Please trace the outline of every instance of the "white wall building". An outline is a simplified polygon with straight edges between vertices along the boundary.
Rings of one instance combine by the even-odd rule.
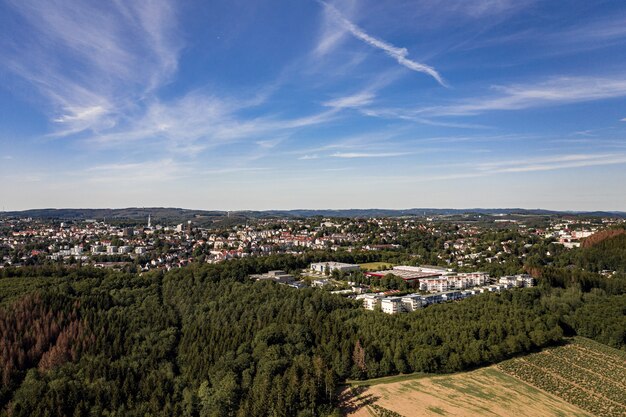
[[[364,294],[356,296],[358,301],[360,299],[363,300],[363,307],[368,310],[373,310],[380,304],[383,297],[382,295],[374,294]]]
[[[425,304],[424,300],[422,299],[421,295],[417,294],[411,294],[401,298],[402,303],[405,310],[410,312],[422,308]]]
[[[499,279],[499,283],[508,285],[512,287],[530,287],[534,286],[534,279],[530,275],[526,274],[518,274],[520,275],[508,276],[504,276]]]
[[[387,298],[383,298],[381,302],[381,307],[383,312],[389,314],[395,314],[403,312],[403,305],[401,297],[391,297]]]
[[[437,292],[441,292],[448,291],[449,287],[448,280],[446,277],[437,277],[433,278],[427,278],[419,280],[420,286],[420,290],[424,291]]]
[[[324,274],[327,270],[329,274],[335,271],[347,273],[356,271],[360,270],[359,265],[336,262],[329,262],[312,263],[309,268],[315,272]]]

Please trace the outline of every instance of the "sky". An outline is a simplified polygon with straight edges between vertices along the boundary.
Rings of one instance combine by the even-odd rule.
[[[622,1],[554,0],[319,0],[131,1],[0,0],[0,210],[54,207],[109,208],[158,206],[226,210],[318,208],[538,208],[562,210],[626,210],[626,4]]]

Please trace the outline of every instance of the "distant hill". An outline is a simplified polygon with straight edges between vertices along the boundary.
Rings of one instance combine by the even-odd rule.
[[[73,221],[92,219],[100,221],[104,220],[111,221],[142,221],[147,223],[148,216],[150,216],[153,224],[162,223],[177,223],[191,220],[197,223],[212,222],[227,218],[227,212],[217,211],[192,210],[177,208],[165,208],[157,207],[155,208],[135,208],[113,209],[36,209],[21,211],[6,212],[1,214],[6,217],[17,217],[22,218],[27,217],[39,219]]]
[[[248,218],[276,218],[339,217],[347,218],[360,217],[445,216],[483,215],[490,216],[565,216],[569,215],[587,217],[619,217],[626,218],[626,212],[591,212],[555,211],[539,209],[506,208],[500,209],[483,208],[451,209],[416,208],[395,210],[391,209],[308,209],[253,211],[235,211],[231,212],[212,210],[194,210],[178,208],[153,207],[149,208],[138,208],[111,209],[35,209],[0,213],[3,217],[28,217],[42,219],[75,220],[95,219],[120,220],[147,220],[148,214],[155,222],[178,222],[190,220],[200,223],[205,222],[224,221],[228,223],[236,223]]]

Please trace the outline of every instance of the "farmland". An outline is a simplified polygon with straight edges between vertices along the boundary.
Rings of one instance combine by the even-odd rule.
[[[596,415],[607,416],[626,416],[626,352],[616,350],[585,338],[575,338],[566,345],[500,363],[497,367],[504,372]]]
[[[552,395],[543,392],[528,384],[524,383],[492,366],[469,372],[438,376],[425,374],[398,376],[365,381],[356,381],[348,388],[343,391],[344,411],[348,416],[358,417],[439,416],[518,416],[590,416],[593,415]]]

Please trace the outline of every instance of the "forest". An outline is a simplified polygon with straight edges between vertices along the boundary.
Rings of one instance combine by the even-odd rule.
[[[538,264],[526,267],[538,278],[538,287],[481,295],[457,302],[434,305],[414,313],[393,316],[361,309],[355,301],[314,289],[296,289],[268,282],[251,282],[247,275],[274,269],[296,270],[328,254],[282,255],[228,261],[217,264],[195,264],[168,272],[126,273],[83,267],[48,266],[0,269],[0,414],[8,416],[319,416],[339,415],[336,392],[345,379],[358,379],[413,372],[447,373],[475,368],[563,342],[564,337],[580,335],[626,351],[626,276],[618,272],[608,278],[595,272],[607,269],[620,271],[626,248],[618,235],[593,246],[570,252],[552,266]],[[338,253],[337,261],[363,262],[380,259],[355,259],[355,255]]]

